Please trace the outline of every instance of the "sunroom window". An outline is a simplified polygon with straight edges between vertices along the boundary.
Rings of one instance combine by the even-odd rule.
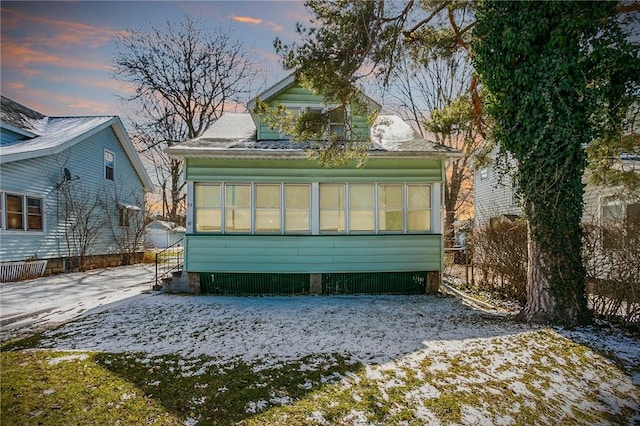
[[[394,185],[380,184],[378,187],[378,224],[380,232],[398,232],[403,230],[403,185]]]
[[[350,184],[349,189],[349,230],[356,232],[374,231],[375,227],[374,202],[374,184]]]
[[[319,184],[320,200],[320,231],[331,233],[344,233],[346,230],[346,217],[345,194],[345,184]]]
[[[195,183],[194,188],[194,212],[195,232],[270,234],[368,234],[391,233],[416,233],[431,232],[431,184],[410,183],[228,183]]]
[[[225,187],[225,232],[251,232],[251,184],[227,184]]]
[[[255,184],[255,232],[274,232],[279,233],[281,229],[281,189],[280,185],[262,184]]]
[[[285,202],[285,232],[290,233],[301,233],[310,232],[310,185],[284,184]]]
[[[195,215],[196,231],[209,232],[220,232],[222,228],[222,221],[221,184],[204,184],[195,186],[196,217]]]
[[[407,190],[407,231],[412,232],[429,231],[431,228],[431,217],[430,213],[431,207],[431,195],[430,186],[422,185],[408,185]]]

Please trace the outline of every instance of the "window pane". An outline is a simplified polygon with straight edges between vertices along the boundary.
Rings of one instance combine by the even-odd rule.
[[[195,189],[196,206],[199,208],[220,208],[220,198],[221,200],[220,194],[221,188],[219,184],[213,184],[215,185],[207,184],[196,184]]]
[[[345,232],[345,214],[344,210],[321,210],[320,215],[320,230],[326,232]]]
[[[402,210],[402,185],[384,185],[380,184],[382,185],[378,185],[378,198],[379,208],[385,209]]]
[[[27,230],[43,230],[42,219],[42,199],[27,197]]]
[[[402,185],[390,185],[382,184],[378,186],[378,225],[380,231],[403,231],[403,204]]]
[[[232,232],[249,232],[251,228],[251,186],[247,184],[233,184],[229,185],[225,185],[225,230]]]
[[[335,184],[320,184],[319,188],[320,192],[320,230],[327,232],[345,232],[345,185]]]
[[[350,231],[374,231],[375,227],[374,206],[374,184],[358,184],[349,186],[349,227]]]
[[[345,185],[327,184],[320,184],[320,209],[345,209],[345,196],[344,198],[345,190]]]
[[[115,164],[114,154],[108,151],[105,151],[104,154],[105,175],[105,179],[114,181],[114,162]]]
[[[613,221],[620,221],[623,217],[623,205],[606,205],[602,207],[602,218],[604,222]]]
[[[408,185],[408,209],[419,209],[430,208],[430,186],[426,185]]]
[[[275,210],[273,209],[261,209],[256,211],[255,224],[255,228],[256,232],[280,232],[280,209]]]
[[[222,223],[221,204],[221,185],[217,184],[196,184],[195,189],[195,200],[196,208],[195,212],[196,232],[220,232]]]
[[[425,210],[419,209],[421,210],[414,210],[408,211],[407,218],[408,223],[407,226],[409,231],[430,231],[430,210],[423,209]]]
[[[374,191],[373,193],[374,185],[372,184],[359,184],[355,185],[349,185],[349,191],[350,209],[369,209],[373,210],[374,202]]]
[[[255,187],[256,204],[255,221],[255,232],[280,232],[281,215],[280,204],[281,200],[280,185],[264,185],[260,184]]]
[[[300,209],[309,209],[310,201],[310,196],[309,185],[294,185],[287,184],[285,187],[285,201],[287,209],[291,208]]]
[[[431,224],[430,211],[431,203],[430,199],[431,195],[430,185],[409,185],[407,194],[408,198],[407,225],[408,231],[427,231],[431,230]]]
[[[309,219],[309,213],[301,210],[299,211],[293,210],[295,211],[287,211],[285,218],[285,232],[309,232],[310,228]]]
[[[285,184],[285,232],[310,232],[310,185],[293,185]]]
[[[260,184],[256,186],[256,208],[275,208],[280,209],[280,185],[264,185]]]
[[[350,210],[349,214],[350,226],[350,231],[374,231],[374,211],[354,210]]]
[[[22,203],[23,197],[21,196],[6,194],[6,210],[7,212],[6,229],[15,230],[24,230],[23,221],[23,207]]]

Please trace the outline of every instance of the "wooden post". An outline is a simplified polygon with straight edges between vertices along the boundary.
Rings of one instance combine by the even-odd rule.
[[[312,274],[314,273],[310,274],[310,294],[322,294],[322,274]]]
[[[438,293],[441,280],[441,276],[440,271],[428,271],[426,278],[426,288],[425,290],[426,294],[436,294]]]

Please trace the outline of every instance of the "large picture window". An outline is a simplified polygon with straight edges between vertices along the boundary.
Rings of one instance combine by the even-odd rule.
[[[315,184],[301,183],[194,183],[195,232],[270,234],[364,234],[392,233],[418,233],[431,232],[431,185],[414,183],[319,183]]]
[[[4,230],[19,231],[43,231],[44,227],[43,218],[43,214],[44,206],[42,198],[16,194],[0,193],[0,210],[2,217],[0,224]]]

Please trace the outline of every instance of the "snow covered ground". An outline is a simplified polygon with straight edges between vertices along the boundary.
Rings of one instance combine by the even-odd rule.
[[[32,333],[70,320],[93,308],[108,305],[150,290],[155,271],[155,265],[142,264],[129,266],[99,269],[83,272],[63,274],[16,282],[0,283],[0,341]]]
[[[246,297],[182,296],[162,294],[143,294],[85,312],[81,317],[55,330],[46,332],[40,347],[68,350],[144,353],[150,358],[165,354],[175,354],[189,360],[202,355],[221,365],[242,361],[260,368],[272,368],[310,356],[330,357],[338,354],[366,366],[365,377],[377,385],[381,400],[396,388],[406,389],[405,402],[425,424],[437,423],[437,416],[427,408],[425,401],[438,397],[441,392],[468,392],[489,402],[465,407],[464,418],[467,424],[513,424],[519,410],[540,410],[533,400],[534,393],[549,404],[546,411],[538,413],[540,424],[552,424],[576,411],[620,413],[640,413],[640,343],[608,327],[583,328],[571,331],[531,326],[513,322],[503,313],[483,311],[463,305],[457,298],[445,296],[356,296]],[[507,396],[524,400],[499,409],[496,415],[492,403]],[[355,412],[353,421],[346,419],[344,424],[367,424],[367,413]],[[248,409],[260,411],[274,401],[255,401]],[[408,371],[423,382],[409,389]],[[342,377],[342,385],[347,387],[364,378]],[[323,412],[313,412],[313,423],[323,424]],[[630,416],[632,424],[640,422],[640,414]],[[199,374],[189,370],[185,374]]]

